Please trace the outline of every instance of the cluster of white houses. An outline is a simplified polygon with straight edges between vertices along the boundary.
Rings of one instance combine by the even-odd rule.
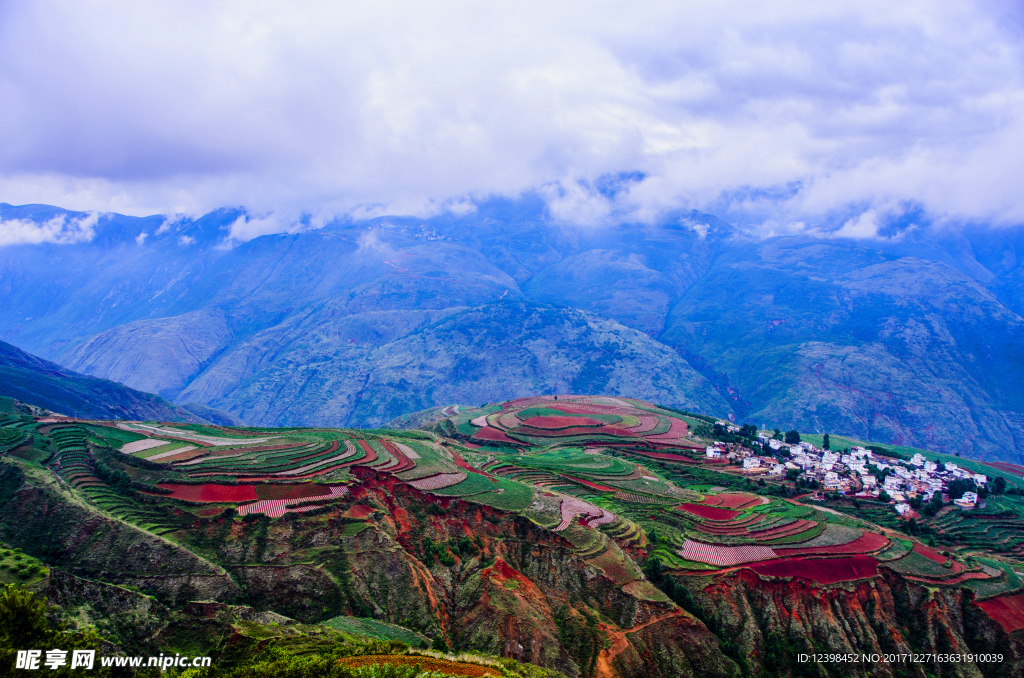
[[[777,476],[784,475],[791,470],[799,471],[799,478],[817,481],[823,490],[840,492],[863,498],[877,498],[883,489],[895,503],[895,510],[902,515],[910,512],[909,499],[920,496],[924,501],[930,501],[936,492],[945,495],[950,482],[960,479],[969,480],[979,487],[987,486],[988,479],[985,475],[974,473],[953,463],[940,464],[926,459],[920,454],[915,454],[911,460],[899,460],[874,454],[871,450],[854,446],[844,453],[819,449],[806,441],[793,445],[762,437],[761,441],[774,451],[781,452],[783,447],[789,448],[789,458],[784,461],[771,456],[760,455],[747,448],[716,443],[706,448],[706,457],[711,458],[726,457],[737,463],[742,463],[745,473]],[[976,492],[966,492],[953,503],[965,509],[975,508],[979,500]],[[881,484],[875,472],[887,471],[884,480]]]

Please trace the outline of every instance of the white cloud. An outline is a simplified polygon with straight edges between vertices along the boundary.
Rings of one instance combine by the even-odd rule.
[[[45,222],[38,222],[20,219],[0,220],[0,246],[49,243],[56,244],[68,244],[91,241],[95,234],[95,229],[99,214],[93,213],[76,219],[63,215],[55,217]]]
[[[294,228],[299,214],[347,215],[461,213],[470,197],[544,190],[558,219],[584,224],[623,218],[652,219],[670,209],[713,206],[756,221],[815,224],[816,217],[849,204],[919,203],[936,215],[1007,222],[1024,220],[1024,200],[1015,178],[1024,175],[1024,87],[1020,4],[930,0],[805,2],[659,2],[471,3],[467,2],[287,3],[224,1],[123,3],[97,1],[51,7],[47,2],[3,5],[0,20],[0,200],[139,214],[197,212],[235,205],[266,216],[233,225],[234,239]],[[610,197],[593,188],[602,176],[641,171],[644,176]]]
[[[144,244],[145,241],[149,235],[149,233],[145,231],[141,231],[135,239],[136,243],[140,245]]]

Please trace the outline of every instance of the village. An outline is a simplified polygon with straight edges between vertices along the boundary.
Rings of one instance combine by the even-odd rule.
[[[929,505],[938,508],[951,503],[965,510],[983,507],[988,487],[988,477],[950,462],[943,463],[928,460],[918,452],[909,459],[890,456],[868,448],[856,446],[841,450],[821,449],[806,441],[788,442],[780,439],[779,433],[760,431],[757,436],[757,444],[750,446],[717,442],[706,447],[705,455],[709,459],[722,459],[742,467],[742,473],[747,476],[794,481],[797,485],[818,493],[810,499],[823,498],[823,493],[834,492],[850,498],[892,502],[894,509],[900,516],[909,517],[916,515],[916,510]],[[741,428],[729,422],[718,422],[729,433],[739,433]]]

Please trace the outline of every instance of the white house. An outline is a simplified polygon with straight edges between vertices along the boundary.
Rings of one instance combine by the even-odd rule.
[[[913,455],[910,461],[910,464],[917,467],[923,467],[926,461],[924,457],[919,452]]]
[[[906,503],[896,503],[895,508],[896,512],[901,515],[905,515],[909,513],[911,509],[910,505]]]
[[[929,473],[934,473],[937,469],[937,463],[930,461],[926,461],[924,465],[924,470]]]
[[[877,486],[877,480],[876,476],[868,474],[869,475],[861,475],[860,479],[865,488],[871,488]]]
[[[824,489],[829,490],[838,490],[840,485],[840,480],[838,474],[834,472],[826,472],[823,484]]]
[[[770,473],[772,475],[783,475],[786,471],[786,465],[782,464],[776,464],[772,466]]]
[[[900,490],[903,485],[903,481],[899,477],[890,475],[885,478],[884,485],[886,491],[891,493],[893,491]]]
[[[761,464],[760,458],[752,457],[748,457],[743,460],[743,466],[744,470],[748,470],[760,468]]]
[[[722,452],[713,447],[709,446],[706,449],[706,457],[709,458],[716,459],[722,457]]]
[[[973,477],[976,484],[979,485],[985,485],[987,482],[987,476],[983,474],[979,474],[975,473]]]
[[[972,509],[976,506],[978,498],[978,494],[971,492],[965,492],[961,498],[954,500],[954,504],[965,509]]]

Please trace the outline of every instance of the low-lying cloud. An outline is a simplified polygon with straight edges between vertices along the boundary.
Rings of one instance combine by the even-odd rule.
[[[231,231],[239,239],[295,227],[288,214],[354,215],[468,210],[481,197],[538,191],[548,199],[553,218],[573,223],[655,219],[671,210],[699,208],[767,228],[816,227],[825,215],[859,204],[865,217],[839,222],[850,234],[871,232],[871,209],[899,203],[919,205],[934,218],[1011,223],[1024,222],[1024,84],[1018,3],[857,0],[832,2],[490,3],[171,2],[157,3],[7,3],[0,11],[0,202],[47,202],[75,209],[197,214],[221,206],[243,206],[261,218],[241,220]],[[634,177],[613,193],[602,189],[602,179],[627,174]]]
[[[49,243],[54,244],[71,244],[90,241],[94,237],[98,216],[94,213],[89,215],[77,218],[61,215],[44,222],[19,219],[0,220],[0,246]]]

